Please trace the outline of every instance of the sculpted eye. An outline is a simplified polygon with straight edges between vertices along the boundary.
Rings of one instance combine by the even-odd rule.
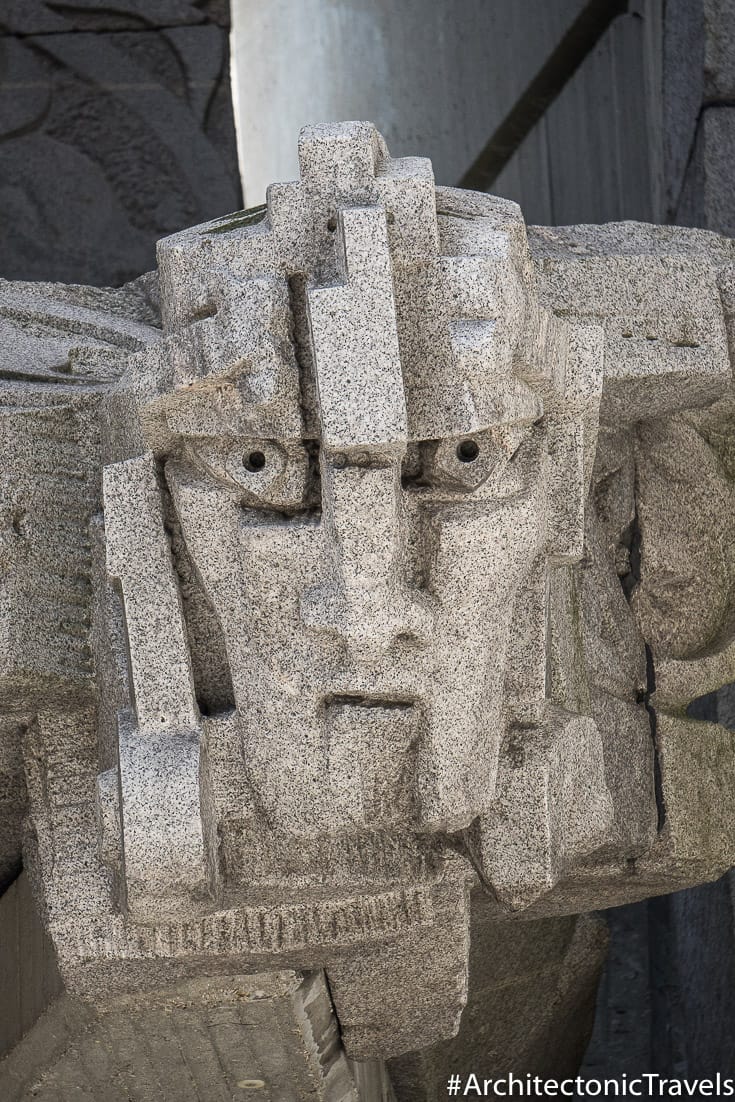
[[[421,442],[412,452],[409,448],[404,466],[403,486],[420,489],[430,487],[451,492],[474,492],[486,483],[490,492],[504,496],[509,492],[515,492],[521,485],[526,474],[533,476],[534,463],[528,472],[524,457],[529,444],[533,445],[537,430],[532,423],[494,426],[464,437]],[[532,446],[532,461],[537,450]]]
[[[236,496],[244,506],[283,509],[294,509],[303,505],[308,480],[309,458],[304,446],[299,441],[285,441],[232,439],[223,441],[202,438],[189,440],[185,445],[185,453],[191,463]]]
[[[253,472],[262,470],[266,465],[266,456],[261,450],[255,450],[243,456],[243,465],[246,470]]]
[[[425,482],[433,486],[456,490],[473,491],[485,482],[497,468],[504,456],[491,431],[484,431],[476,436],[431,442],[426,445],[424,451],[423,475]]]
[[[469,439],[461,441],[456,450],[457,459],[464,463],[472,463],[477,459],[480,453],[480,446],[475,439]]]

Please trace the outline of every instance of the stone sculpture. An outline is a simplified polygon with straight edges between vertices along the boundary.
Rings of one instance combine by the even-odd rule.
[[[729,240],[701,231],[628,224],[527,229],[514,202],[435,185],[428,161],[392,158],[372,125],[352,122],[302,131],[299,182],[271,185],[267,207],[196,227],[159,242],[158,272],[117,290],[7,283],[1,287],[3,464],[0,614],[6,871],[24,855],[68,992],[92,1006],[143,1007],[165,998],[210,1006],[259,980],[263,998],[300,990],[300,1004],[334,1005],[348,1057],[379,1060],[422,1049],[456,1033],[466,999],[470,915],[517,921],[578,914],[713,879],[735,862],[735,757],[731,732],[686,715],[691,700],[735,678],[732,476],[735,472],[729,341],[735,309],[735,256]],[[354,1089],[348,1070],[321,1063],[334,1098]]]

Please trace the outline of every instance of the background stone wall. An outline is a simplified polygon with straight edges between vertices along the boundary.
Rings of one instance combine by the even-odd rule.
[[[0,7],[0,209],[2,217],[0,272],[6,278],[118,285],[155,266],[155,239],[179,229],[234,210],[241,205],[230,92],[227,0],[117,0],[109,4],[95,0],[4,0]]]

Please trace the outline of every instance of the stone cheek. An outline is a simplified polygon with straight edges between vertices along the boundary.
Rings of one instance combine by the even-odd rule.
[[[34,869],[67,989],[99,1004],[211,976],[326,967],[348,1052],[361,1059],[415,1050],[455,1032],[467,994],[469,889],[482,890],[491,920],[574,914],[712,879],[735,862],[730,745],[721,728],[684,717],[690,699],[734,677],[728,540],[730,367],[720,288],[732,277],[731,242],[701,232],[630,225],[527,230],[515,204],[488,196],[435,187],[428,161],[392,159],[373,126],[351,123],[305,130],[300,141],[301,181],[272,186],[265,214],[195,227],[159,243],[162,332],[143,311],[140,287],[105,293],[75,288],[1,289],[8,380],[0,394],[8,477],[3,476],[0,694],[7,716],[14,784],[25,784],[37,841]]]

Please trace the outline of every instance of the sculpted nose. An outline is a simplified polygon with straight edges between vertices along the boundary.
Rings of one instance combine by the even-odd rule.
[[[426,646],[432,630],[433,617],[427,598],[406,583],[406,539],[400,507],[400,464],[394,460],[390,465],[374,467],[325,465],[323,471],[324,532],[328,562],[327,578],[304,592],[301,598],[301,619],[309,627],[334,633],[344,641],[357,660],[364,662],[384,654],[398,637],[405,636]]]
[[[405,575],[405,535],[401,512],[401,459],[407,448],[407,417],[393,289],[392,265],[385,210],[380,206],[342,208],[338,214],[337,282],[308,289],[308,310],[321,425],[323,526],[326,567],[322,581],[301,596],[301,617],[308,626],[338,634],[361,664],[384,653],[399,635],[426,641],[433,621],[427,600],[407,585]]]

